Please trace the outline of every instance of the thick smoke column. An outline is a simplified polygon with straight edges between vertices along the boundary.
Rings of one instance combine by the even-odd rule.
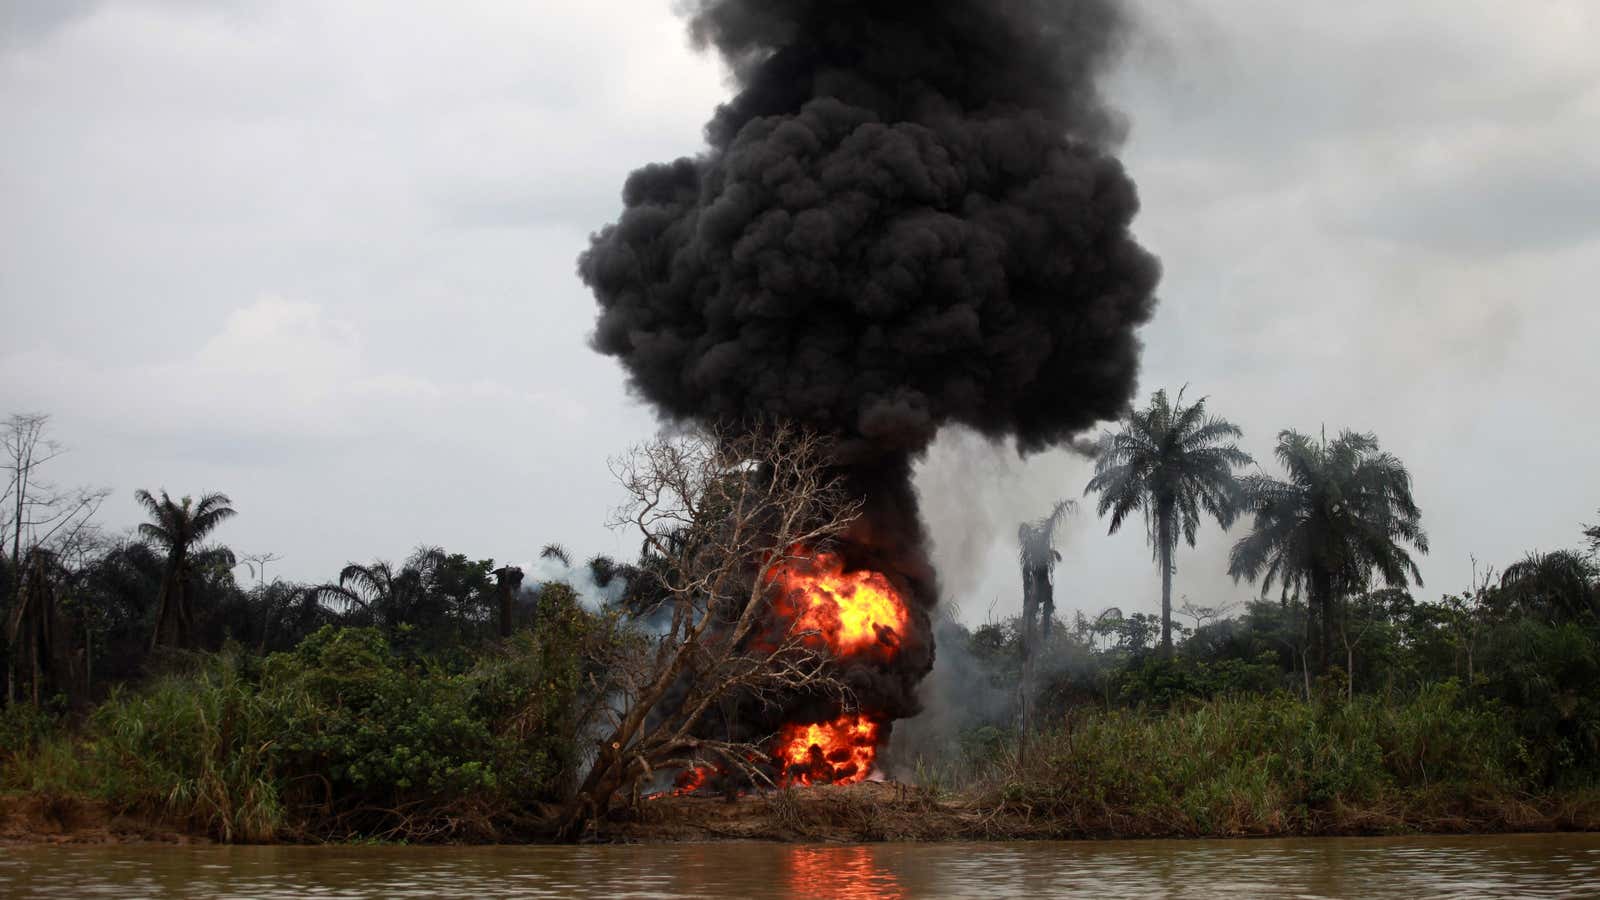
[[[962,423],[992,437],[1015,436],[1023,450],[1043,449],[1118,413],[1134,390],[1140,346],[1134,331],[1151,315],[1160,266],[1128,231],[1138,206],[1135,187],[1111,152],[1121,121],[1100,99],[1094,79],[1119,48],[1126,20],[1113,0],[703,0],[689,5],[690,30],[698,46],[715,48],[732,69],[739,90],[708,122],[704,155],[643,167],[626,180],[622,218],[595,235],[579,269],[602,307],[593,346],[623,361],[633,389],[671,418],[713,422],[789,418],[836,436],[841,466],[869,502],[851,562],[889,572],[910,587],[917,613],[902,681],[884,699],[901,716],[915,708],[909,691],[931,663],[932,640],[927,611],[937,599],[910,483],[911,464],[945,423]]]

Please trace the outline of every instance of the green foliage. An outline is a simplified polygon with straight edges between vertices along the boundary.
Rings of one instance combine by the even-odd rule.
[[[18,757],[24,756],[36,750],[41,743],[57,735],[62,729],[60,711],[56,704],[37,706],[27,703],[16,703],[0,707],[0,766]]]
[[[395,809],[421,802],[436,802],[496,789],[499,775],[495,762],[507,754],[497,741],[492,716],[473,714],[474,686],[470,677],[416,671],[403,665],[377,630],[326,627],[309,638],[291,653],[272,655],[265,664],[262,695],[283,700],[279,758],[284,771],[295,776],[321,776],[334,797],[361,797],[361,805]],[[536,778],[542,759],[531,768]]]
[[[83,794],[234,842],[299,836],[402,839],[496,838],[534,804],[561,799],[575,772],[581,717],[581,656],[594,620],[570,599],[554,598],[544,632],[520,632],[507,647],[461,672],[399,655],[378,629],[325,626],[291,651],[258,658],[235,647],[195,659],[189,670],[169,674],[138,690],[118,689],[92,713],[76,741],[51,737],[47,724],[11,711],[2,726],[28,748],[7,771],[7,788]]]
[[[1555,785],[1591,782],[1600,777],[1600,641],[1600,631],[1571,622],[1553,623],[1526,616],[1518,617],[1490,635],[1485,648],[1481,679],[1483,692],[1501,703],[1524,741],[1524,763],[1529,776],[1540,784]]]
[[[1281,431],[1275,453],[1287,476],[1283,481],[1264,475],[1249,475],[1244,482],[1255,508],[1251,531],[1231,548],[1228,572],[1237,579],[1261,580],[1263,596],[1277,583],[1285,596],[1305,594],[1311,611],[1320,621],[1320,658],[1324,668],[1332,662],[1338,601],[1365,588],[1375,572],[1389,588],[1405,588],[1411,579],[1421,584],[1420,573],[1405,544],[1425,554],[1429,545],[1412,492],[1410,474],[1395,456],[1381,450],[1375,435],[1344,431],[1331,443],[1289,430]]]
[[[1407,703],[1386,703],[1364,697],[1352,703],[1307,703],[1284,694],[1209,701],[1163,715],[1136,709],[1078,710],[1055,729],[1036,735],[1023,764],[997,773],[983,790],[991,802],[1080,822],[1101,821],[1104,810],[1114,810],[1151,832],[1208,833],[1316,832],[1319,822],[1340,809],[1397,804],[1425,789],[1465,797],[1481,791],[1508,792],[1516,786],[1509,774],[1520,745],[1506,722],[1492,713],[1462,703],[1460,688],[1447,684],[1425,691]]]
[[[1243,507],[1244,494],[1233,471],[1254,461],[1234,441],[1243,434],[1233,422],[1206,415],[1206,397],[1185,407],[1182,390],[1172,401],[1164,390],[1157,390],[1146,407],[1132,412],[1117,432],[1105,436],[1100,443],[1095,473],[1084,492],[1099,492],[1098,515],[1111,514],[1109,531],[1114,534],[1129,515],[1142,512],[1158,566],[1163,573],[1161,627],[1162,646],[1169,652],[1172,644],[1171,599],[1172,556],[1180,534],[1192,548],[1203,516],[1208,516],[1227,529]]]
[[[157,815],[226,840],[263,840],[275,836],[283,824],[282,785],[274,768],[276,733],[272,706],[255,688],[252,660],[233,650],[204,660],[193,672],[162,677],[141,691],[114,690],[110,698],[94,712],[86,729],[84,773],[91,777],[94,793],[120,807]]]
[[[1150,657],[1124,671],[1120,685],[1121,699],[1128,703],[1168,707],[1183,701],[1228,696],[1269,693],[1284,686],[1284,675],[1273,652],[1265,651],[1254,660],[1227,658],[1209,661],[1181,658],[1170,660]]]

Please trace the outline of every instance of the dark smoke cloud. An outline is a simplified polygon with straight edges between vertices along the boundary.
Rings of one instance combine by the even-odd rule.
[[[837,437],[845,474],[868,502],[848,557],[903,580],[912,594],[914,624],[899,671],[868,694],[900,716],[915,710],[914,685],[933,664],[930,610],[938,597],[910,482],[911,464],[945,424],[960,423],[991,437],[1013,436],[1024,451],[1060,444],[1123,409],[1135,388],[1140,346],[1135,330],[1151,316],[1160,265],[1129,233],[1138,205],[1136,189],[1111,151],[1122,135],[1121,119],[1101,101],[1094,79],[1119,50],[1127,23],[1114,0],[696,0],[686,8],[694,41],[723,55],[738,90],[705,127],[709,147],[701,156],[643,167],[626,180],[622,218],[595,235],[578,268],[602,307],[592,344],[623,362],[634,390],[671,419],[716,422],[791,418]]]
[[[1116,414],[1134,390],[1139,348],[1134,330],[1150,316],[1159,266],[1128,232],[1138,205],[1135,187],[1106,146],[1120,130],[1094,90],[1094,76],[1119,45],[1124,21],[1112,2],[727,0],[695,4],[690,25],[697,42],[717,48],[732,67],[740,90],[706,126],[710,149],[701,157],[645,167],[627,179],[622,219],[597,234],[579,269],[602,305],[593,345],[624,362],[635,390],[672,417],[734,420],[778,415],[805,421],[848,440],[850,451],[864,456],[921,451],[944,422],[961,422],[989,435],[1015,434],[1024,449],[1043,448]]]

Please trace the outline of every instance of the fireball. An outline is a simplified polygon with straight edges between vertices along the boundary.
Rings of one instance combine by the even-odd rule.
[[[883,574],[865,570],[845,572],[842,559],[834,553],[818,553],[810,558],[784,561],[774,568],[768,577],[783,591],[776,604],[796,630],[817,632],[813,642],[839,656],[873,653],[886,660],[894,656],[908,621],[907,608],[898,593]]]
[[[783,786],[798,785],[807,786],[819,783],[849,784],[865,779],[873,768],[881,733],[881,723],[868,715],[847,714],[828,722],[784,725],[778,735],[773,756],[779,771],[779,783]]]

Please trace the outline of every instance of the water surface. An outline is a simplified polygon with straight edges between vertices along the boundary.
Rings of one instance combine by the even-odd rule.
[[[676,898],[723,897],[893,900],[897,898],[1140,897],[1583,897],[1600,896],[1600,835],[1543,835],[1220,841],[1025,842],[849,845],[740,843],[575,847],[21,847],[0,849],[0,897],[471,897]]]

